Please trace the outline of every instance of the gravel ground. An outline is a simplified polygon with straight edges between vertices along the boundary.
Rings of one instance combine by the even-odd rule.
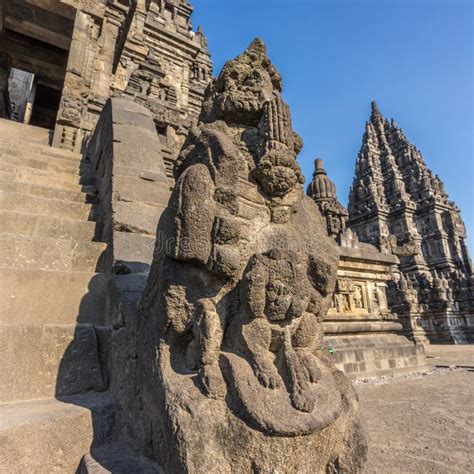
[[[456,346],[449,349],[441,348],[439,351],[431,346],[427,352],[430,356],[428,362],[450,368],[435,368],[430,374],[407,376],[380,381],[360,383],[356,386],[359,395],[362,416],[366,424],[369,441],[369,456],[364,473],[400,473],[474,473],[474,346]],[[449,364],[445,363],[449,356]]]

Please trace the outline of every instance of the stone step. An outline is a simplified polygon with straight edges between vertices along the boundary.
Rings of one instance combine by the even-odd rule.
[[[46,185],[34,184],[21,181],[15,174],[2,172],[0,170],[0,189],[4,191],[28,194],[41,197],[84,203],[88,199],[88,194],[84,193],[80,190],[61,189],[57,187]],[[47,179],[43,179],[45,183],[49,184]]]
[[[40,146],[48,146],[50,135],[50,130],[45,129],[45,128],[22,124],[6,119],[0,119],[0,136],[3,140],[17,142],[21,143],[26,142],[29,144],[33,144]]]
[[[107,387],[107,381],[101,366],[101,349],[106,343],[108,331],[104,328],[96,329],[92,324],[48,325],[0,325],[0,345],[2,349],[2,362],[0,366],[0,403],[15,401],[50,398],[94,391],[104,391]]]
[[[14,234],[0,234],[0,267],[8,267],[22,269],[39,269],[48,270],[94,272],[101,254],[106,250],[107,244],[103,243],[68,239],[18,236]]]
[[[106,394],[89,394],[82,396],[67,397],[62,401],[51,399],[19,402],[0,405],[0,471],[9,474],[43,474],[48,473],[75,474],[82,457],[95,445],[105,444],[113,435],[115,405]]]
[[[84,272],[37,270],[27,270],[4,267],[0,269],[0,324],[65,324],[86,323],[102,325],[105,318],[106,308],[106,291],[109,275]]]
[[[60,239],[72,239],[85,241],[89,241],[93,239],[95,231],[95,222],[89,221],[81,221],[73,219],[63,218],[46,215],[41,215],[10,211],[0,210],[0,234],[14,234],[19,236],[40,237],[54,237]]]
[[[10,163],[5,163],[0,160],[0,171],[19,174],[26,174],[32,176],[39,176],[49,178],[56,180],[66,181],[75,185],[95,185],[95,179],[87,176],[79,176],[76,172],[76,174],[58,172],[29,167],[21,165],[14,165]]]
[[[111,473],[118,474],[131,474],[135,473],[146,474],[165,474],[164,469],[156,463],[136,453],[127,446],[118,443],[103,446],[84,456],[79,467],[77,474],[107,474]]]
[[[52,177],[51,175],[47,176],[39,175],[30,172],[29,168],[18,168],[10,167],[9,171],[0,170],[0,175],[13,181],[42,186],[60,190],[71,191],[79,193],[83,192],[88,194],[95,195],[96,193],[96,188],[92,186],[84,186],[77,183],[77,178],[73,181]],[[2,167],[0,162],[0,169]]]
[[[59,158],[76,163],[83,159],[83,155],[79,153],[75,153],[70,151],[33,143],[21,143],[2,140],[0,137],[0,153],[8,153],[17,155],[21,155],[25,153],[32,153],[39,156]]]
[[[0,156],[13,156],[20,157],[22,156],[44,160],[52,160],[66,164],[78,166],[82,162],[84,158],[82,155],[76,154],[72,156],[44,151],[40,148],[28,145],[22,145],[8,144],[0,142]]]
[[[351,379],[366,379],[428,371],[422,345],[415,345],[404,336],[393,334],[368,334],[356,335],[346,334],[338,336],[325,336],[325,343],[330,347],[333,360],[337,368],[341,370]]]
[[[87,221],[91,211],[91,205],[87,204],[35,196],[27,194],[21,193],[6,192],[0,190],[0,209],[4,210],[52,216]]]
[[[60,159],[48,157],[41,158],[25,155],[17,156],[6,154],[0,156],[0,162],[14,165],[25,166],[31,168],[77,175],[79,174],[82,167],[79,163],[75,164],[68,163]]]

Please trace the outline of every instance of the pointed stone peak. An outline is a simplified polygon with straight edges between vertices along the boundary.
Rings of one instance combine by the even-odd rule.
[[[246,53],[252,53],[257,54],[260,56],[267,56],[267,49],[265,44],[262,39],[257,37],[250,44],[246,50]]]
[[[375,100],[371,102],[371,121],[375,121],[373,120],[377,118],[382,118],[382,115]]]

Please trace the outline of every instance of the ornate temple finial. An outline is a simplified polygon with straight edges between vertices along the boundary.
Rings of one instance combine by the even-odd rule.
[[[266,56],[267,55],[267,51],[266,46],[262,39],[258,37],[256,37],[250,44],[247,49],[246,51],[249,52],[255,52]]]
[[[308,186],[307,193],[316,203],[321,199],[337,199],[336,194],[336,188],[333,182],[328,178],[327,173],[323,165],[323,161],[320,157],[315,160],[315,170],[313,174],[313,179]]]
[[[313,176],[320,175],[322,174],[327,175],[327,173],[323,165],[323,161],[321,158],[317,158],[315,161],[315,172],[314,170]]]
[[[376,118],[382,118],[382,115],[379,109],[375,100],[371,102],[371,121]]]

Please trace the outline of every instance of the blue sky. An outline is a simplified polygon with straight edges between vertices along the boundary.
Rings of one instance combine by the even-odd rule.
[[[360,146],[365,122],[370,114],[370,101],[375,99],[382,113],[389,118],[393,117],[408,137],[422,152],[428,167],[441,177],[450,196],[460,207],[468,231],[470,254],[474,257],[474,208],[473,37],[473,0],[190,0],[195,8],[192,24],[202,26],[209,40],[209,47],[217,74],[227,60],[236,56],[258,35],[265,41],[271,58],[284,78],[284,97],[291,107],[294,127],[306,143],[299,159],[308,183],[312,176],[314,157],[320,156],[337,187],[339,199],[346,205],[354,171],[355,160]]]

